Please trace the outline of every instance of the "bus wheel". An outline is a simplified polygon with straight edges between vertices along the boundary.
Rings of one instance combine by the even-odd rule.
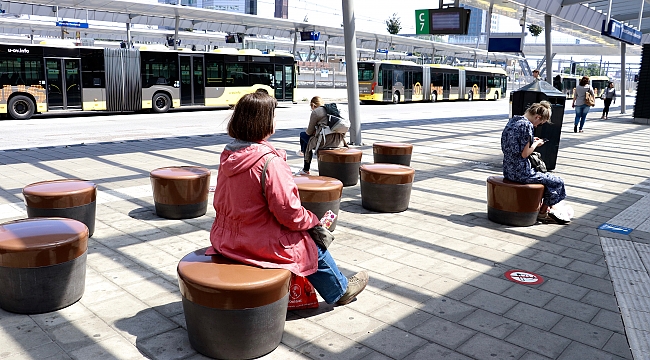
[[[8,112],[10,116],[14,119],[19,120],[26,120],[32,117],[33,113],[34,115],[35,106],[33,102],[29,97],[22,95],[17,95],[10,100],[8,104]]]
[[[500,93],[496,92],[494,98],[495,101],[499,99],[499,94]]]
[[[434,102],[438,101],[437,100],[437,94],[435,91],[432,95],[431,101]]]
[[[472,101],[473,99],[473,92],[470,91],[468,94],[468,101]]]
[[[168,111],[171,105],[171,100],[167,94],[163,93],[158,93],[154,95],[152,103],[153,103],[152,111],[156,113],[164,113]]]
[[[393,95],[392,100],[393,103],[395,104],[399,103],[400,97],[399,93],[397,92],[396,91]]]

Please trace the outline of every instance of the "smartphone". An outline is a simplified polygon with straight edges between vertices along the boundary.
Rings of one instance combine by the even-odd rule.
[[[541,140],[545,143],[549,141],[549,139],[545,138],[544,138]]]
[[[330,228],[337,216],[333,211],[329,210],[323,215],[323,216],[320,220],[322,226],[328,229]]]

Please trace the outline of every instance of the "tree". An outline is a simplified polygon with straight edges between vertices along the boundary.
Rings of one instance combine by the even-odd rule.
[[[529,24],[528,27],[528,29],[533,37],[537,37],[542,33],[543,29],[543,28],[537,25],[533,24]]]
[[[396,13],[393,13],[391,17],[385,21],[387,27],[387,31],[391,34],[393,35],[398,34],[401,30],[402,28],[400,19],[397,15]]]

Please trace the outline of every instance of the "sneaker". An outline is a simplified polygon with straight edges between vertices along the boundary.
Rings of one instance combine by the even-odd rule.
[[[537,221],[543,223],[555,223],[555,222],[550,216],[549,218],[548,212],[543,213],[539,212],[537,217]]]
[[[566,214],[560,210],[551,209],[548,214],[548,216],[554,220],[559,224],[566,224],[570,222],[570,218],[567,218],[567,214]]]
[[[309,175],[310,175],[310,172],[309,171],[301,170],[293,174],[296,176]]]
[[[348,286],[345,293],[343,295],[337,302],[338,305],[347,305],[355,299],[357,295],[363,291],[368,283],[369,279],[368,273],[364,270],[348,278]]]
[[[297,152],[296,150],[296,155],[300,157],[304,157],[304,153],[302,151],[298,150]]]

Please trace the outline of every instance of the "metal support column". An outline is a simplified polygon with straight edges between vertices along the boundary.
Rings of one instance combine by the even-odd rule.
[[[626,72],[626,43],[621,42],[621,67],[620,71],[621,77],[620,105],[621,109],[621,114],[626,114],[626,89],[627,85]]]
[[[343,19],[346,68],[347,89],[348,99],[348,109],[351,123],[350,132],[350,143],[356,145],[362,145],[360,121],[359,89],[357,75],[358,71],[356,55],[357,51],[356,46],[356,35],[354,11],[354,0],[342,0]]]
[[[178,35],[180,22],[180,18],[179,15],[176,15],[175,20],[175,28],[174,41],[173,46],[174,50],[177,50],[178,48]]]
[[[297,48],[297,40],[298,28],[294,29],[294,33],[293,50],[292,52],[294,56],[295,57],[297,53],[296,54]]]
[[[126,45],[127,43],[127,48],[132,48],[131,25],[131,20],[129,17],[129,22],[126,23],[126,34],[127,38]]]
[[[379,41],[380,40],[376,39],[375,44],[375,50],[373,56],[373,60],[377,59],[376,58],[377,53],[378,49],[378,45]]]
[[[551,15],[545,13],[545,24],[544,28],[545,32],[545,45],[546,67],[546,82],[552,83],[553,74],[552,69],[553,62],[552,49],[551,31],[552,25],[552,20]]]

